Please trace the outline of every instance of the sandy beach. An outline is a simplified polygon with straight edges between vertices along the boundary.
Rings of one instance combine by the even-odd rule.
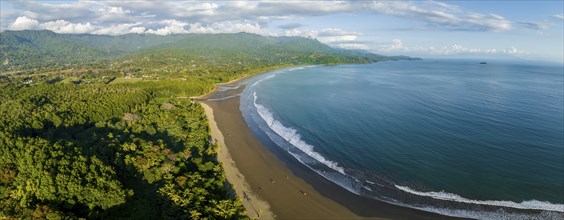
[[[223,91],[217,90],[207,96],[210,100],[200,100],[204,107],[209,121],[212,137],[220,146],[218,157],[219,161],[223,163],[227,178],[242,201],[250,217],[258,219],[447,219],[447,217],[416,210],[400,207],[369,199],[351,193],[318,175],[281,150],[267,147],[256,138],[245,122],[239,109],[239,97],[235,95],[243,90],[244,85],[236,89],[228,90],[226,94],[217,94]]]

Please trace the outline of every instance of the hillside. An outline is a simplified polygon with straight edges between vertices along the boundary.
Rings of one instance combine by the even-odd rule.
[[[118,36],[58,34],[46,30],[36,31],[5,31],[0,34],[0,71],[7,71],[37,69],[64,69],[81,65],[98,65],[125,58],[141,55],[165,53],[173,53],[181,57],[195,57],[208,58],[221,55],[247,56],[242,58],[248,58],[267,59],[262,61],[279,64],[322,63],[361,63],[377,61],[390,60],[391,58],[363,52],[338,49],[330,47],[316,40],[298,37],[269,37],[246,33],[228,34],[188,34],[163,36],[131,34]]]

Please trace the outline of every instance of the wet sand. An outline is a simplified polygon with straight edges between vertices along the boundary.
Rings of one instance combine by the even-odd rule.
[[[233,184],[236,192],[243,202],[249,216],[253,218],[264,219],[404,219],[450,219],[447,217],[416,210],[400,207],[362,197],[351,193],[318,175],[293,158],[287,153],[265,140],[259,141],[248,127],[239,108],[239,97],[232,94],[243,91],[243,85],[239,89],[228,90],[230,98],[205,100],[200,101],[206,109],[212,132],[212,138],[217,141],[220,146],[218,158],[224,165],[228,181]],[[228,97],[225,95],[211,94],[206,97]],[[217,89],[214,93],[223,92]]]

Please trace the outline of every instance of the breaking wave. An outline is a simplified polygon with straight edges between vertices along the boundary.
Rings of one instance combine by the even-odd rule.
[[[300,135],[295,129],[286,127],[281,123],[279,121],[275,120],[273,114],[265,107],[261,105],[256,103],[257,97],[255,91],[253,94],[254,100],[254,104],[260,116],[273,131],[289,143],[301,150],[301,151],[317,161],[338,172],[342,174],[345,174],[344,168],[340,167],[337,162],[331,161],[325,158],[317,152],[315,151],[313,146],[309,144],[302,140]]]
[[[525,201],[519,203],[511,201],[485,200],[477,200],[465,198],[459,195],[451,193],[445,192],[422,192],[414,190],[406,186],[401,186],[395,185],[396,188],[405,192],[416,195],[420,196],[429,197],[436,199],[450,201],[483,205],[499,206],[520,209],[527,209],[540,210],[561,212],[564,211],[564,204],[553,204],[548,202],[544,202],[535,200]]]

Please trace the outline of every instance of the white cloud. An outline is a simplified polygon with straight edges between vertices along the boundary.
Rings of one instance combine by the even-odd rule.
[[[25,30],[34,29],[38,26],[39,22],[37,20],[29,18],[25,16],[20,16],[22,17],[18,17],[9,27],[9,29],[14,30]]]
[[[99,12],[110,14],[115,14],[122,15],[131,13],[131,11],[129,10],[125,10],[121,7],[105,7],[100,9],[99,8]]]
[[[173,20],[165,20],[160,22],[160,23],[165,25],[165,27],[154,30],[152,29],[147,30],[146,33],[151,34],[162,35],[177,34],[188,33],[188,31],[184,29],[184,27],[189,24],[187,23],[172,19]]]
[[[129,31],[129,33],[142,34],[146,32],[146,28],[144,27],[132,27]]]
[[[322,42],[329,43],[335,42],[350,41],[355,41],[360,34],[356,32],[350,32],[346,31],[336,28],[326,28],[328,29],[323,29],[317,33],[317,34],[316,38]]]
[[[512,28],[511,23],[511,22],[507,20],[503,17],[499,15],[493,14],[485,14],[473,13],[469,13],[465,19],[464,21],[472,26],[476,27],[478,29],[489,30],[498,32],[499,31],[504,31],[508,30]]]
[[[182,22],[175,20],[168,20],[160,22],[160,23],[165,25],[165,27],[156,29],[148,29],[143,33],[162,35],[174,34],[187,33],[237,33],[242,32],[259,34],[264,35],[274,35],[263,28],[256,22],[242,21],[235,21],[215,22],[209,25],[205,25],[199,22],[193,23],[188,23]]]
[[[432,0],[429,0],[424,2],[429,5],[431,7],[436,7],[440,8],[443,10],[447,11],[458,12],[462,11],[460,7],[455,5],[452,5],[445,3]]]
[[[244,22],[232,22],[228,21],[230,22],[220,22],[212,24],[211,26],[215,33],[234,33],[243,32],[261,34],[265,35],[269,35],[271,34],[266,31],[261,29],[260,25],[256,23]]]
[[[417,47],[412,47],[404,45],[400,39],[395,39],[390,43],[380,45],[376,52],[391,53],[404,53],[421,54],[440,55],[444,56],[451,55],[487,54],[494,55],[504,55],[519,56],[528,54],[525,51],[512,47],[503,50],[492,48],[485,49],[477,48],[471,48],[464,46],[460,44],[453,44],[449,46],[435,47],[434,46],[424,47],[419,46]]]
[[[361,43],[339,43],[335,44],[331,44],[334,46],[339,48],[350,49],[354,49],[367,50],[371,49],[365,44]]]
[[[387,49],[392,51],[394,50],[398,50],[403,48],[403,44],[401,40],[399,39],[393,39],[391,44],[390,45],[389,44]]]
[[[92,34],[101,35],[120,35],[132,33],[137,33],[141,34],[146,32],[144,27],[140,27],[138,26],[142,23],[137,22],[139,23],[132,23],[124,24],[112,25],[108,27],[106,27],[100,28],[92,32]]]
[[[520,50],[512,46],[511,48],[503,50],[503,53],[513,55],[522,55],[526,54],[526,52],[522,50]]]
[[[564,15],[562,14],[556,14],[551,17],[558,19],[563,20],[564,20]]]
[[[173,15],[177,16],[178,17],[183,17],[206,16],[210,16],[215,15],[217,10],[219,7],[217,3],[211,2],[177,2],[175,3],[171,3],[170,7],[171,6],[175,6],[172,9]]]
[[[286,30],[282,33],[279,35],[286,36],[295,36],[312,38],[316,38],[318,34],[318,31],[308,30],[303,30],[295,28],[294,29],[288,30]]]
[[[137,22],[138,19],[136,17],[131,10],[125,9],[121,7],[106,6],[101,8],[100,8],[96,11],[92,11],[92,16],[95,17],[96,21],[103,23],[111,24],[120,23],[118,24]]]
[[[95,27],[90,23],[89,22],[85,23],[73,23],[63,20],[55,20],[57,21],[52,21],[43,23],[39,25],[40,28],[52,31],[57,33],[74,34],[92,33],[95,29]]]
[[[200,23],[192,23],[188,25],[189,27],[189,32],[192,33],[214,33],[215,31],[214,29],[208,26],[204,26]]]
[[[36,13],[29,11],[25,11],[24,13],[23,11],[23,15],[26,17],[33,19],[37,19],[39,15]]]

